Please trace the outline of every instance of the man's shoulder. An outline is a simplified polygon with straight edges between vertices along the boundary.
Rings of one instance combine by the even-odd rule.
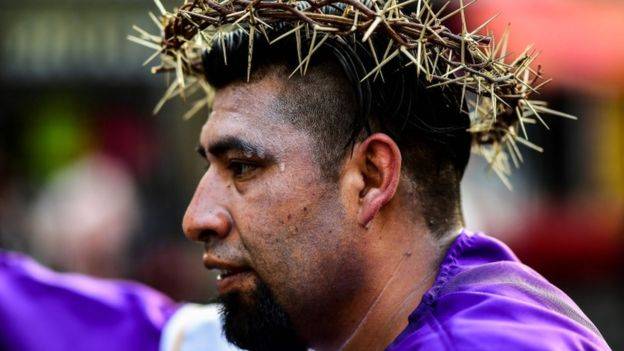
[[[528,267],[519,262],[504,261],[484,264],[466,269],[450,279],[427,314],[428,323],[435,323],[447,336],[453,345],[462,345],[457,349],[555,350],[604,350],[608,349],[598,330],[575,303],[564,293]]]
[[[442,264],[434,286],[426,293],[420,306],[410,317],[410,325],[389,350],[429,349],[434,350],[578,350],[609,350],[596,328],[580,309],[567,295],[529,267],[520,262],[506,245],[483,234],[470,234],[462,233],[451,246]]]
[[[496,316],[519,320],[519,315],[546,314],[550,313],[564,316],[597,333],[596,328],[569,296],[538,273],[518,260],[511,250],[504,243],[481,233],[464,236],[458,244],[459,248],[454,254],[447,275],[437,288],[432,299],[434,311],[444,312],[439,317],[450,318],[456,313],[461,313],[468,307],[472,307],[474,312],[479,312],[477,316]],[[444,307],[448,305],[458,307],[456,311]]]
[[[428,312],[416,323],[410,323],[410,327],[385,351],[427,350],[432,351],[462,351],[477,350],[481,351],[496,350],[519,351],[584,350],[609,351],[610,349],[602,338],[563,319],[559,319],[555,316],[548,316],[533,314],[531,310],[525,310],[526,319],[516,319],[513,312],[508,316],[501,318],[500,315],[486,318],[472,314],[468,312],[464,315],[457,315],[453,318],[440,320],[436,314]]]

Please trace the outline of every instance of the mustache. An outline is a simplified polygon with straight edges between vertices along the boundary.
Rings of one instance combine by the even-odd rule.
[[[218,258],[221,261],[223,261],[235,266],[252,268],[251,264],[247,259],[242,249],[216,240],[211,240],[204,243],[204,255],[209,255],[209,256]]]

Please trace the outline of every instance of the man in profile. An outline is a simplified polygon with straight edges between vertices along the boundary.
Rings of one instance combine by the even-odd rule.
[[[417,48],[392,62],[393,53],[404,54],[406,46],[388,49],[382,65],[360,40],[350,41],[348,35],[325,36],[320,45],[315,32],[306,39],[294,34],[301,22],[288,23],[275,20],[293,14],[300,22],[304,16],[338,26],[342,24],[336,17],[353,19],[354,10],[363,17],[367,12],[358,6],[389,9],[398,4],[336,1],[324,8],[312,1],[286,5],[263,1],[234,1],[224,5],[209,0],[185,4],[164,29],[163,46],[190,42],[204,44],[200,63],[184,61],[185,50],[177,51],[181,74],[201,73],[200,79],[215,88],[211,114],[201,132],[199,151],[208,166],[187,209],[183,224],[187,238],[205,244],[204,263],[207,268],[219,270],[218,287],[225,337],[238,347],[251,350],[537,350],[609,350],[599,331],[568,296],[520,262],[505,244],[486,235],[465,230],[460,201],[460,184],[472,147],[500,142],[505,134],[494,127],[476,134],[474,121],[465,112],[467,91],[450,84],[432,85],[420,61],[413,61]],[[375,31],[375,11],[363,25],[364,39],[374,38],[381,57],[388,39],[409,41],[408,34],[397,34],[391,25],[387,36],[366,36]],[[202,23],[233,23],[243,26],[207,42],[191,38],[203,30]],[[511,77],[507,76],[491,80],[495,122],[499,108],[494,83]],[[487,66],[474,64],[460,67],[457,72],[471,72]],[[267,38],[281,36],[279,42],[270,45]],[[278,14],[281,5],[296,6]],[[472,109],[480,113],[482,106],[473,102]]]

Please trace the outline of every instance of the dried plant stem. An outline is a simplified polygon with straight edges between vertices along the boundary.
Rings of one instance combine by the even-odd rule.
[[[184,98],[199,87],[210,96],[211,90],[195,82],[203,80],[202,54],[215,43],[221,43],[224,61],[227,65],[226,37],[237,33],[247,35],[248,47],[247,80],[251,77],[254,43],[258,32],[271,44],[293,37],[296,45],[298,64],[292,73],[306,74],[314,53],[330,38],[355,39],[365,43],[376,65],[360,80],[384,78],[383,69],[390,61],[397,60],[406,66],[415,65],[417,79],[423,75],[428,87],[444,89],[456,86],[461,93],[459,109],[470,115],[471,125],[468,130],[473,136],[475,150],[487,159],[492,169],[510,189],[511,165],[518,167],[523,161],[517,143],[540,152],[542,148],[530,142],[526,125],[538,122],[549,130],[543,115],[547,114],[570,119],[577,119],[571,115],[548,108],[543,102],[532,100],[531,96],[551,80],[544,80],[538,67],[535,71],[531,66],[537,55],[530,45],[510,63],[508,49],[509,25],[497,43],[491,34],[479,34],[498,16],[493,16],[469,32],[465,9],[477,2],[460,0],[458,9],[447,11],[450,0],[435,12],[429,0],[284,0],[280,1],[258,0],[199,0],[187,1],[178,9],[168,12],[159,0],[154,1],[162,17],[150,16],[160,33],[153,35],[138,27],[133,27],[138,36],[128,36],[129,40],[155,51],[143,64],[160,57],[162,63],[152,68],[153,72],[175,72],[176,78],[156,106],[155,112],[159,111],[165,102],[178,95]],[[444,23],[453,16],[461,16],[461,33],[453,33]],[[195,103],[184,117],[190,117],[209,105],[209,99],[202,99]],[[387,39],[388,44],[382,56],[378,56],[372,38],[377,41]],[[307,46],[305,54],[302,47],[305,42]],[[415,8],[410,14],[405,10]]]

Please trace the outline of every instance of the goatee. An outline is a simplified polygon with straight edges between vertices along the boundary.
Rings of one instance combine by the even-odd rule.
[[[254,351],[292,351],[307,350],[306,344],[298,335],[285,311],[275,299],[268,286],[264,282],[259,281],[255,290],[250,293],[231,292],[220,296],[217,300],[221,305],[221,316],[224,333],[228,341],[242,349]]]

